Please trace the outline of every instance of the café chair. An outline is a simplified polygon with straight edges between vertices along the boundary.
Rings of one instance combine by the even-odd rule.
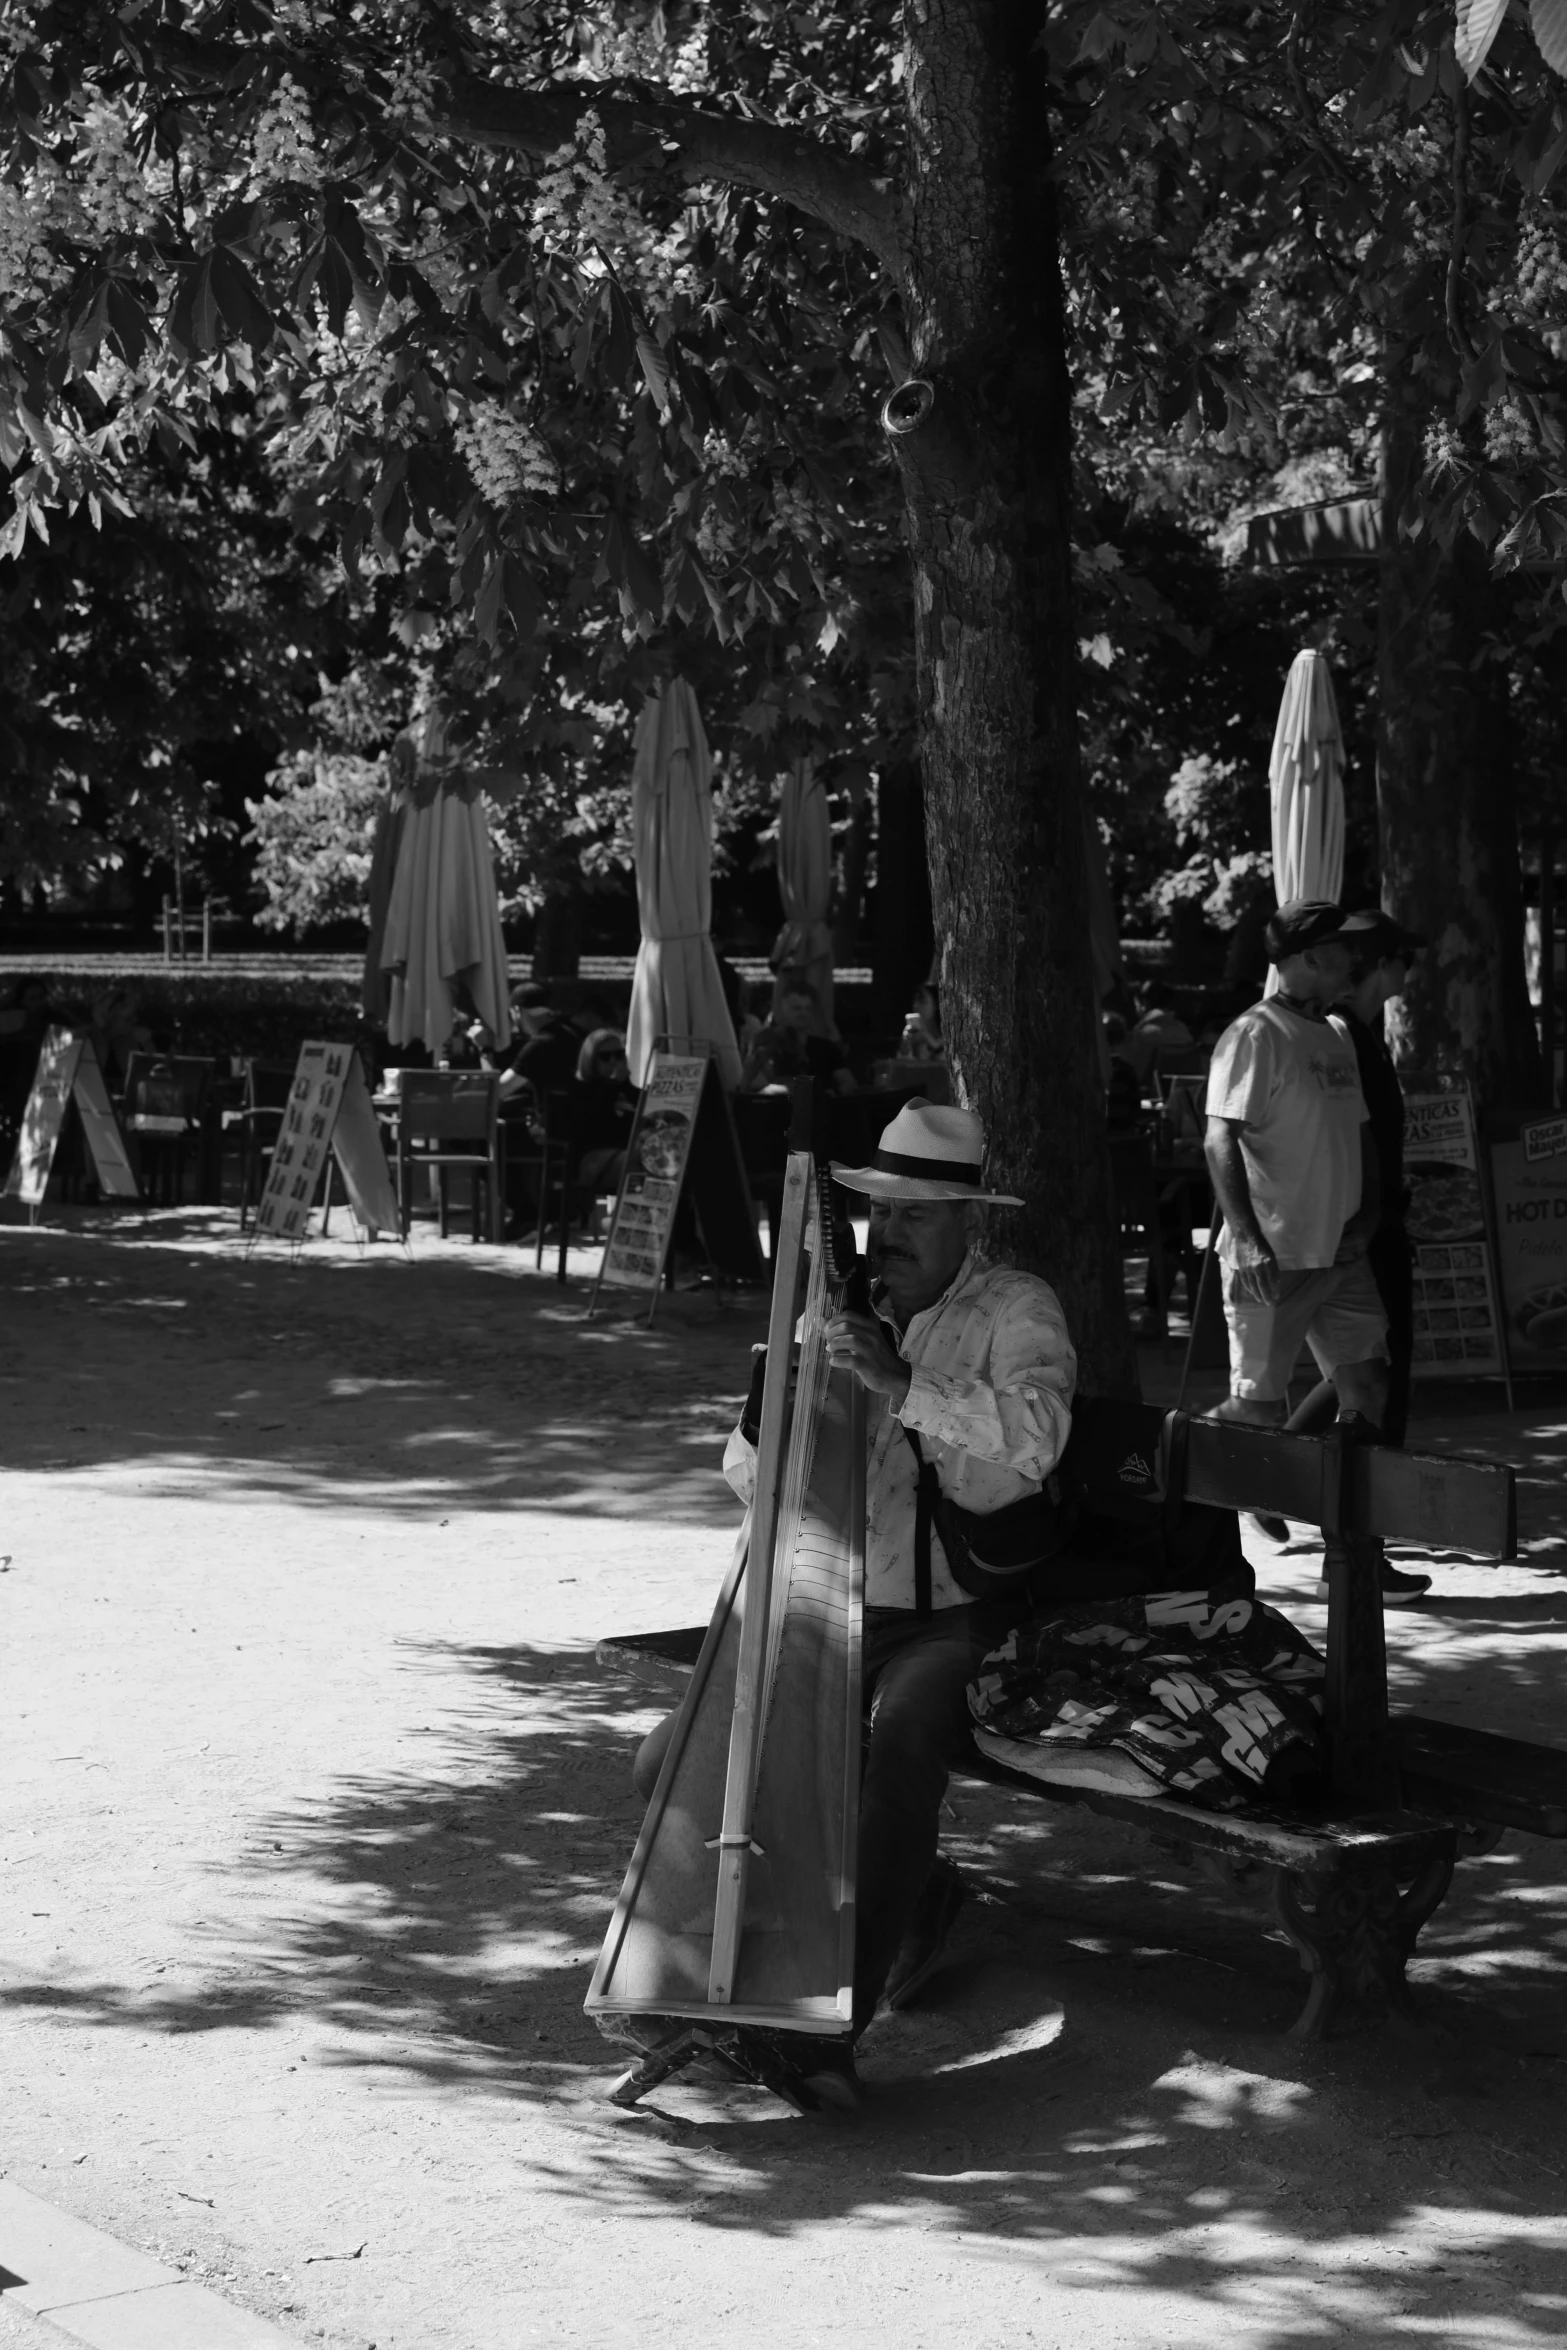
[[[439,1234],[444,1239],[448,1233],[450,1171],[464,1170],[470,1182],[471,1237],[475,1243],[481,1238],[480,1191],[484,1190],[488,1237],[497,1244],[502,1237],[506,1183],[506,1131],[499,1117],[498,1076],[490,1071],[403,1070],[397,1114],[396,1175],[402,1237],[407,1240],[412,1220],[415,1171],[428,1168],[435,1172]]]
[[[209,1058],[135,1051],[128,1058],[124,1098],[124,1127],[136,1150],[139,1178],[144,1197],[153,1204],[180,1205],[187,1164],[195,1167],[194,1191],[197,1203],[210,1199],[214,1188],[213,1165],[217,1135],[211,1107],[216,1064]]]
[[[293,1065],[265,1063],[256,1059],[247,1059],[243,1068],[244,1098],[240,1108],[225,1113],[225,1124],[237,1124],[240,1131],[241,1180],[240,1229],[246,1231],[250,1212],[260,1201],[274,1149],[286,1111],[295,1073]]]

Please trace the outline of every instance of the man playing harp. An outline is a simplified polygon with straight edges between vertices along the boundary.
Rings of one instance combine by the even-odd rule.
[[[894,2005],[908,2001],[931,1973],[964,1894],[956,1870],[937,1860],[939,1810],[953,1757],[970,1738],[965,1691],[984,1657],[1027,1612],[1029,1571],[1056,1548],[1049,1483],[1070,1431],[1075,1355],[1058,1301],[1045,1281],[986,1257],[978,1243],[986,1203],[1022,1204],[984,1188],[982,1124],[972,1112],[913,1101],[888,1126],[870,1167],[832,1166],[835,1181],[869,1199],[870,1314],[844,1313],[826,1332],[832,1363],[853,1370],[867,1393],[864,1691],[869,1730],[859,1810],[854,2036],[864,2030],[884,1993]],[[797,2066],[821,2102],[846,2106],[858,2100],[852,2046],[800,2039]],[[726,1450],[725,1475],[745,1500],[751,1497],[757,1431],[749,1405]],[[651,1796],[674,1717],[645,1740],[634,1769],[639,1792]]]

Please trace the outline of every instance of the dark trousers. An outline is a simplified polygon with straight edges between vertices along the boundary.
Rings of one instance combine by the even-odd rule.
[[[953,1760],[968,1746],[971,1726],[965,1692],[986,1652],[1000,1643],[1021,1611],[1006,1601],[943,1609],[922,1620],[910,1609],[869,1608],[865,1611],[863,1653],[867,1730],[861,1786],[856,1902],[857,1929],[854,2004],[856,2034],[868,2024],[936,1859],[940,1809]],[[644,1739],[633,1765],[634,1783],[644,1798],[650,1797],[677,1719],[672,1714]]]
[[[1389,1398],[1382,1431],[1385,1443],[1398,1448],[1404,1444],[1411,1400],[1414,1310],[1413,1248],[1402,1225],[1378,1231],[1368,1247],[1367,1260],[1388,1317]],[[1290,1416],[1286,1424],[1291,1433],[1317,1433],[1331,1425],[1337,1416],[1337,1397],[1331,1381],[1321,1381]]]

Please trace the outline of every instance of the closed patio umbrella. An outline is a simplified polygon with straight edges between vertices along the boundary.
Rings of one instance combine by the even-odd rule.
[[[450,1036],[456,985],[464,983],[477,1011],[502,1047],[511,1040],[509,981],[489,837],[478,780],[446,765],[441,721],[434,712],[421,725],[416,746],[404,738],[402,765],[430,763],[401,793],[402,825],[379,959],[391,979],[387,1031],[391,1044],[402,1046],[420,1040],[433,1052]]]
[[[365,1018],[375,1027],[385,1026],[390,1002],[390,976],[382,968],[382,949],[406,811],[406,795],[398,791],[383,800],[376,816],[369,883],[368,934],[360,1004]]]
[[[1296,655],[1287,678],[1270,759],[1270,789],[1275,897],[1279,906],[1299,897],[1336,902],[1342,887],[1344,847],[1343,744],[1329,665],[1322,654],[1308,650]],[[1276,966],[1270,965],[1264,993],[1271,996],[1280,985]]]
[[[1280,905],[1297,898],[1337,901],[1342,887],[1344,850],[1343,743],[1329,665],[1320,652],[1304,651],[1295,656],[1287,679],[1269,763],[1275,896]]]
[[[708,1040],[725,1086],[738,1086],[742,1063],[709,934],[711,903],[712,806],[709,750],[693,691],[677,678],[660,695],[649,699],[639,717],[634,741],[632,827],[642,939],[633,980],[627,1047],[632,1082],[643,1084],[655,1037],[662,1034]]]
[[[832,939],[828,919],[833,879],[830,814],[826,790],[810,759],[796,760],[782,787],[777,838],[777,872],[785,921],[769,957],[781,988],[786,977],[803,977],[810,985],[829,1023],[832,1019]]]

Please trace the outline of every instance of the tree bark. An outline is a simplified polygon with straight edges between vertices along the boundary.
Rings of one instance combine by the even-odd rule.
[[[1041,16],[1026,0],[906,0],[909,141],[904,221],[909,339],[916,374],[934,387],[934,406],[919,428],[898,438],[914,577],[920,739],[943,1016],[959,1097],[983,1117],[990,1180],[1027,1202],[1000,1221],[1010,1252],[1056,1287],[1076,1342],[1086,1391],[1136,1393],[1136,1367],[1125,1308],[1097,1054],[1087,908],[1070,573],[1070,401],[1043,69],[1034,47]]]
[[[1378,670],[1378,808],[1383,904],[1397,919],[1431,940],[1385,1019],[1398,1065],[1415,1071],[1444,1070],[1468,1077],[1482,1103],[1529,1106],[1545,1100],[1545,1079],[1525,980],[1520,856],[1505,677],[1484,655],[1491,599],[1498,593],[1484,548],[1469,534],[1444,551],[1428,536],[1400,539],[1398,522],[1420,470],[1428,394],[1402,375],[1385,430]]]
[[[934,942],[923,798],[918,763],[912,760],[883,768],[877,786],[877,875],[871,913],[874,1021],[879,1030],[896,1034],[913,1003],[915,991],[931,970]]]

